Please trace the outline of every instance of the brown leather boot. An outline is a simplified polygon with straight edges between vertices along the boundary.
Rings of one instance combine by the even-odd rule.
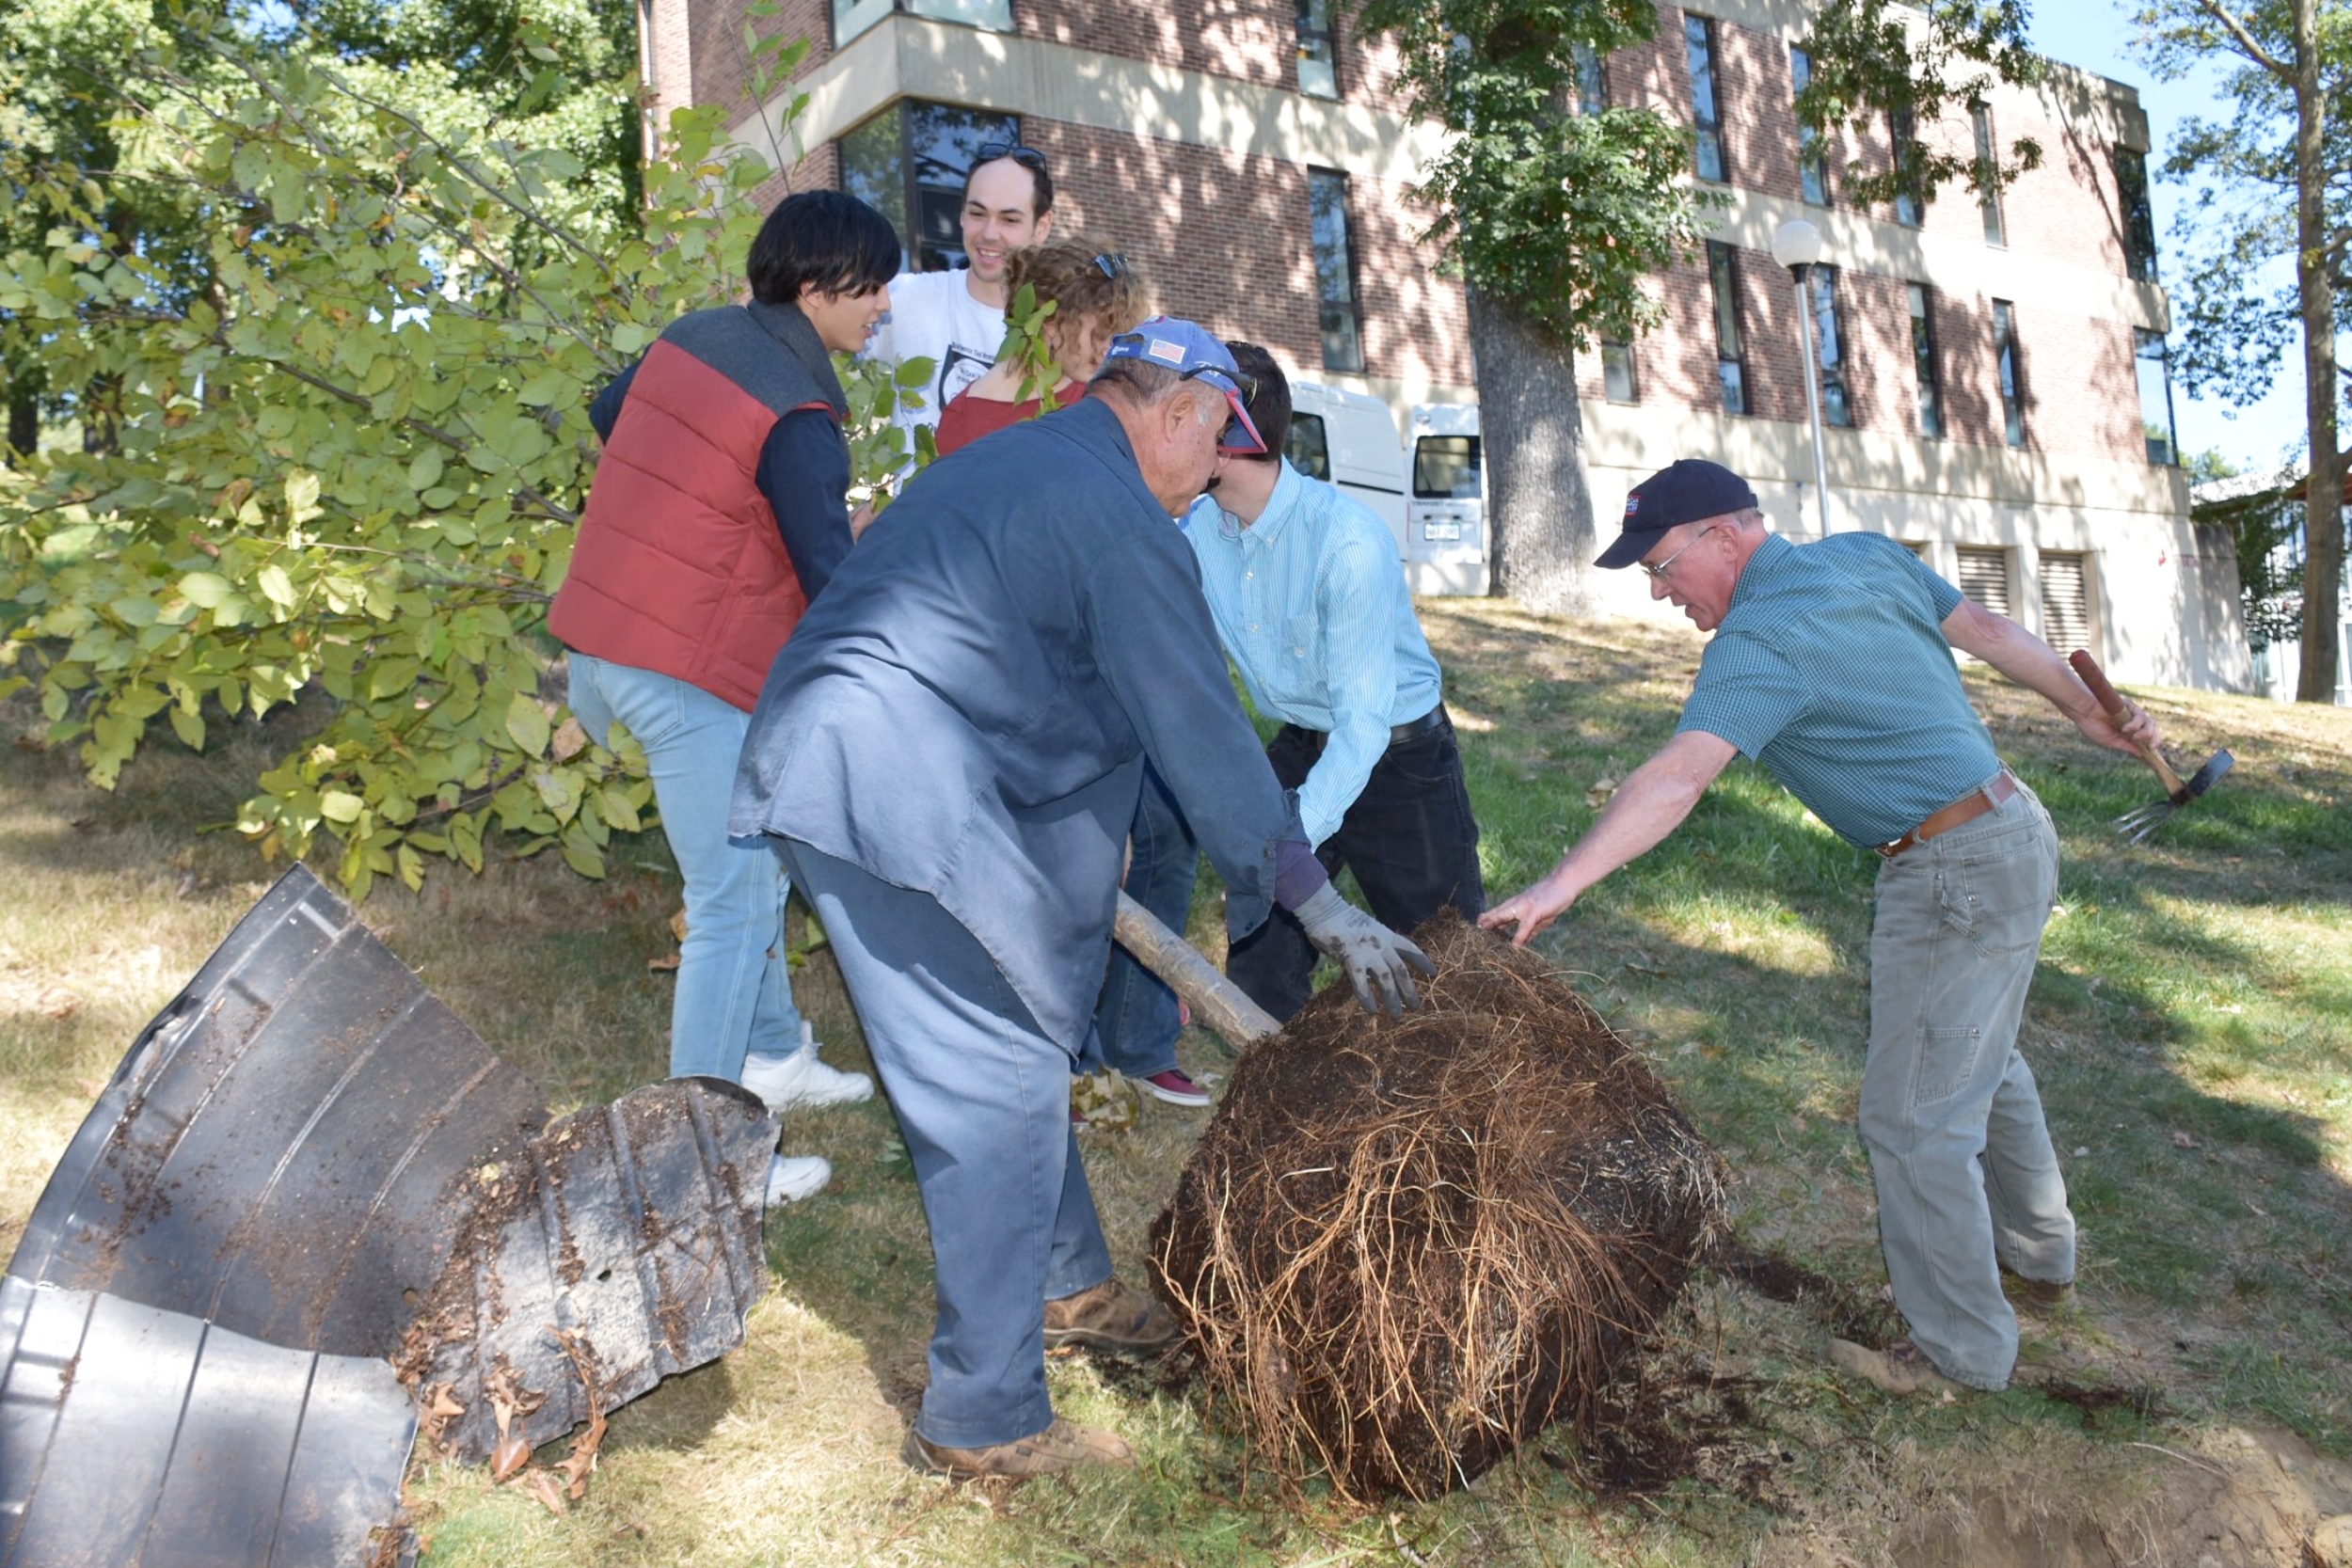
[[[1115,1275],[1073,1295],[1045,1302],[1043,1342],[1049,1349],[1072,1344],[1124,1354],[1150,1354],[1173,1343],[1182,1332],[1174,1319],[1152,1295],[1130,1287]]]
[[[1890,1395],[1906,1396],[1925,1391],[1967,1391],[1964,1386],[1944,1376],[1915,1343],[1906,1337],[1880,1351],[1834,1337],[1829,1340],[1828,1358],[1836,1369],[1864,1380]]]
[[[960,1481],[988,1477],[1019,1480],[1062,1471],[1082,1465],[1135,1465],[1133,1448],[1114,1433],[1075,1424],[1057,1418],[1046,1430],[1021,1439],[980,1448],[965,1449],[930,1444],[910,1428],[902,1452],[907,1463],[917,1470]]]

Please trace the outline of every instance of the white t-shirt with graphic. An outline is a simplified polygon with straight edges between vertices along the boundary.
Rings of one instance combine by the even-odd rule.
[[[1005,333],[1006,312],[972,297],[965,271],[902,273],[890,284],[890,309],[879,324],[867,352],[877,361],[894,366],[918,356],[933,360],[933,377],[923,392],[927,405],[918,412],[901,412],[897,422],[909,428],[917,423],[935,427],[946,403],[987,372],[993,364]]]

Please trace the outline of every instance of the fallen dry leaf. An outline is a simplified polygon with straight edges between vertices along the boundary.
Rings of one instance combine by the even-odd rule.
[[[2176,1147],[2185,1149],[2194,1149],[2200,1147],[2195,1139],[2185,1132],[2175,1130],[2172,1133],[2172,1140]]]
[[[648,960],[647,967],[650,972],[664,973],[675,971],[680,967],[681,959],[679,955],[675,952]]]
[[[549,1326],[548,1330],[563,1348],[581,1380],[591,1417],[583,1432],[575,1438],[566,1458],[558,1468],[568,1481],[567,1496],[572,1501],[584,1499],[588,1478],[596,1467],[600,1444],[609,1427],[602,1411],[600,1386],[595,1369],[592,1351],[575,1334]]]
[[[685,910],[681,907],[670,918],[669,925],[675,938],[682,943],[686,940],[689,930]]]
[[[1619,787],[1620,781],[1613,777],[1604,775],[1588,787],[1585,793],[1585,799],[1588,805],[1596,809],[1605,806]]]
[[[56,1021],[63,1021],[72,1017],[82,1006],[82,999],[75,993],[60,986],[51,986],[43,989],[36,1000],[36,1006],[42,1015]]]
[[[567,1503],[553,1473],[543,1468],[533,1468],[527,1473],[522,1481],[524,1488],[552,1513],[560,1517],[567,1512]]]
[[[421,1405],[419,1423],[419,1437],[426,1446],[438,1449],[447,1422],[464,1414],[464,1406],[453,1399],[450,1384],[442,1383],[432,1386]]]
[[[583,728],[575,717],[567,717],[562,725],[557,728],[550,738],[550,752],[557,762],[566,761],[586,748],[589,740]]]

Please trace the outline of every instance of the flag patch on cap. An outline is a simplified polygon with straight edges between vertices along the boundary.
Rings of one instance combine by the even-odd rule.
[[[1629,495],[1625,505],[1624,517],[1630,518],[1635,515],[1639,508],[1640,497],[1636,495]]]
[[[1154,339],[1148,343],[1147,352],[1151,356],[1182,366],[1185,353],[1182,346],[1168,340]]]

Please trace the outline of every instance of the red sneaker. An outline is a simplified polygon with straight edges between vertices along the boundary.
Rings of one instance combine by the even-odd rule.
[[[1188,1107],[1203,1107],[1211,1102],[1210,1095],[1179,1068],[1171,1068],[1144,1077],[1131,1079],[1140,1089],[1167,1102]]]

